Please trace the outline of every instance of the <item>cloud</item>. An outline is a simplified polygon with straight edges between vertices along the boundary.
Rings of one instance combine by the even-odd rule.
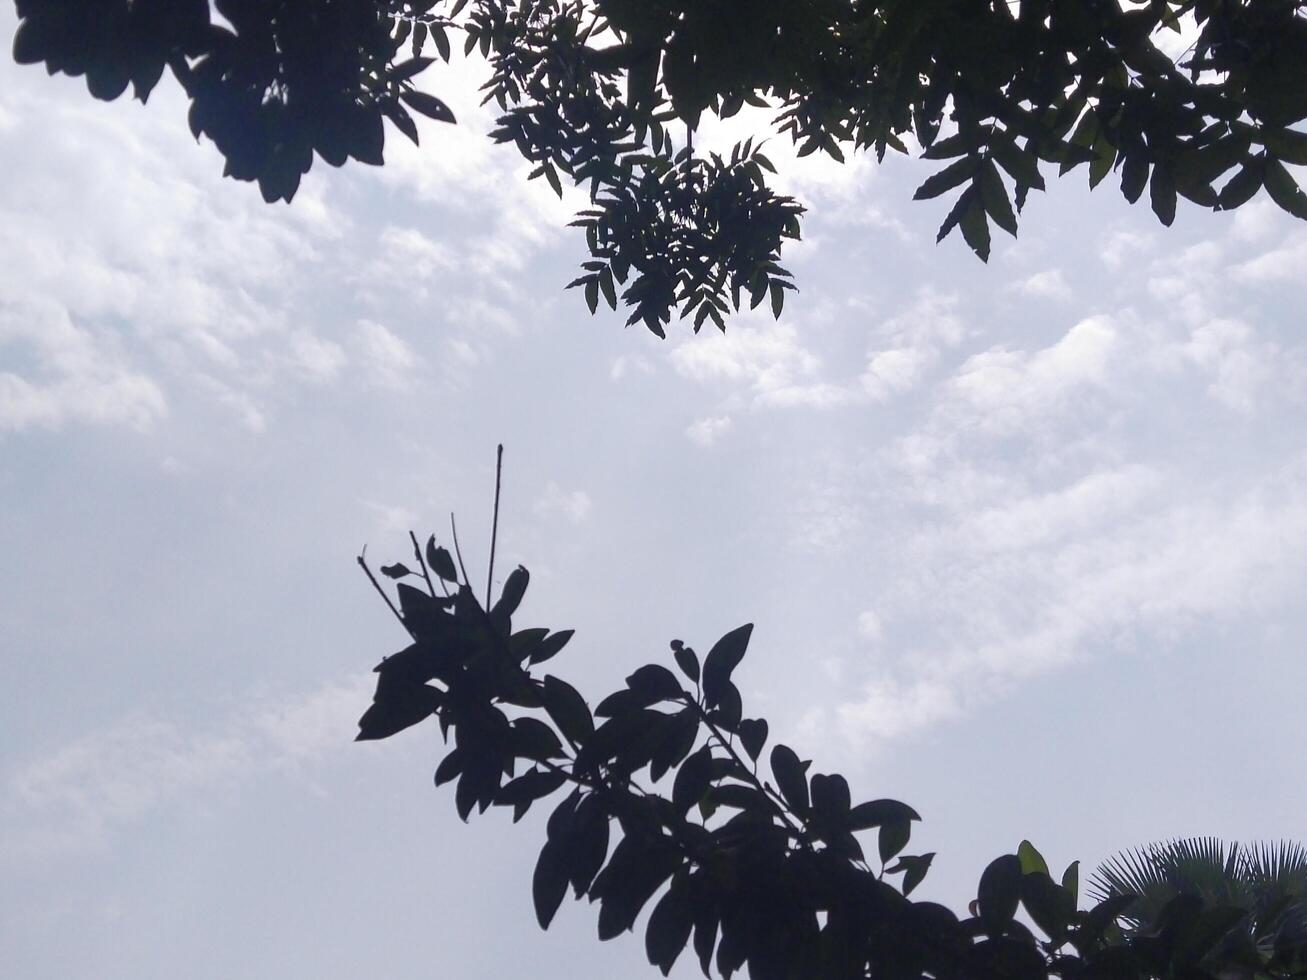
[[[19,431],[34,427],[57,429],[70,422],[106,425],[125,425],[143,432],[167,414],[167,401],[157,382],[131,365],[112,342],[74,324],[65,309],[49,302],[37,300],[19,305],[0,305],[0,348],[6,363],[15,365],[27,358],[26,376],[11,370],[0,371],[0,430]]]
[[[1240,282],[1256,284],[1292,281],[1298,280],[1307,266],[1307,235],[1300,232],[1287,237],[1285,241],[1276,248],[1269,250],[1254,258],[1238,264],[1232,268],[1231,273]]]
[[[1061,269],[1048,269],[1036,273],[1014,284],[1014,289],[1027,296],[1059,300],[1068,299],[1072,294]]]
[[[404,340],[382,324],[369,320],[360,320],[356,326],[354,345],[374,384],[380,387],[396,391],[406,390],[411,382],[411,375],[420,362],[413,350]]]
[[[103,844],[117,830],[176,800],[239,784],[263,772],[314,764],[324,752],[352,740],[361,705],[366,704],[373,680],[364,674],[325,684],[301,696],[239,712],[212,730],[196,733],[193,722],[144,716],[125,719],[111,727],[82,736],[44,757],[25,764],[8,774],[0,801],[0,863],[9,864],[74,853]]]
[[[675,348],[670,356],[673,367],[682,377],[705,383],[724,383],[747,389],[757,406],[831,408],[847,404],[856,397],[846,386],[819,379],[820,359],[800,342],[798,328],[787,322],[760,321],[757,317],[743,317],[726,332],[690,338]]]
[[[1101,387],[1109,383],[1112,358],[1118,349],[1118,330],[1110,318],[1099,316],[1079,321],[1054,345],[1032,352],[995,348],[969,358],[950,381],[953,392],[966,411],[973,412],[979,426],[991,429],[1015,429],[1027,426],[1087,388]]]
[[[589,515],[592,504],[590,496],[582,490],[565,492],[555,482],[550,482],[532,507],[536,514],[545,517],[562,517],[574,524],[582,523]]]
[[[920,526],[908,548],[918,570],[880,597],[882,611],[911,618],[929,607],[933,623],[922,623],[909,647],[891,662],[878,655],[859,694],[833,709],[824,720],[853,740],[899,738],[984,707],[1024,680],[1085,657],[1175,643],[1220,621],[1281,606],[1293,596],[1307,569],[1307,559],[1295,545],[1307,535],[1307,455],[1247,486],[1197,490],[1185,474],[1137,464],[1091,471],[1063,486],[1011,494],[985,507],[951,504],[934,526]]]
[[[717,440],[731,429],[733,423],[731,417],[724,415],[701,418],[691,424],[686,431],[688,438],[697,445],[706,448],[714,444]]]

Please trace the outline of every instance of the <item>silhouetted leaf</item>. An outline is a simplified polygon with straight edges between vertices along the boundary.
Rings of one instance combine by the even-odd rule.
[[[561,845],[551,839],[544,845],[538,858],[533,878],[533,899],[538,921],[542,929],[547,929],[558,909],[567,890],[568,879]]]
[[[453,113],[443,101],[436,97],[424,92],[410,90],[402,93],[400,97],[406,103],[415,110],[435,120],[452,124],[456,121]]]
[[[770,764],[780,792],[789,805],[800,815],[806,815],[809,809],[808,783],[804,767],[793,750],[783,744],[778,744],[773,747],[770,757]]]
[[[756,761],[766,741],[768,734],[768,723],[762,719],[744,719],[739,724],[737,730],[741,742],[750,758]]]
[[[709,787],[712,776],[712,762],[711,749],[707,744],[688,756],[677,772],[673,785],[672,801],[678,811],[683,813],[697,804]]]
[[[491,615],[493,619],[501,620],[511,616],[517,609],[524,595],[529,582],[529,574],[525,567],[519,565],[508,577],[503,588],[499,599],[492,608]]]
[[[747,624],[728,633],[715,643],[705,659],[702,671],[702,688],[706,706],[711,707],[715,706],[729,683],[732,673],[744,657],[752,630],[752,624]]]
[[[570,640],[574,634],[574,630],[564,630],[551,634],[538,644],[530,655],[529,661],[532,665],[547,661],[559,653]]]
[[[649,961],[666,977],[689,940],[694,921],[694,911],[687,884],[688,878],[682,875],[674,877],[668,890],[654,907],[646,929],[646,951]]]
[[[384,565],[379,568],[382,574],[392,579],[398,579],[413,574],[404,564],[394,564],[389,566]]]
[[[628,687],[639,696],[644,703],[649,704],[681,697],[684,693],[679,683],[671,671],[659,665],[651,664],[640,668],[625,679]]]
[[[691,681],[698,682],[700,678],[700,668],[698,658],[692,648],[686,647],[678,641],[674,641],[672,647],[676,662],[681,670]]]
[[[1022,872],[1020,860],[1014,855],[1006,855],[991,862],[982,875],[978,886],[977,897],[980,917],[991,936],[1001,935],[1016,912],[1020,897]]]
[[[443,580],[456,583],[458,579],[458,575],[453,558],[448,550],[442,547],[436,547],[434,535],[428,539],[425,550],[427,563],[430,569]]]
[[[585,700],[575,688],[553,675],[545,675],[543,694],[546,709],[563,735],[574,743],[580,743],[586,740],[594,731],[593,719]]]

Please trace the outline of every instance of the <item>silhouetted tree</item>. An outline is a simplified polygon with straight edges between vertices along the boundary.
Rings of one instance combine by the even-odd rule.
[[[1120,919],[1124,936],[1145,937],[1163,932],[1185,900],[1191,907],[1222,906],[1227,909],[1222,918],[1211,918],[1212,926],[1221,925],[1226,931],[1216,949],[1228,965],[1222,976],[1232,978],[1257,977],[1271,951],[1283,945],[1307,945],[1307,849],[1295,842],[1242,845],[1208,837],[1175,840],[1122,852],[1100,866],[1090,880],[1090,892],[1098,901],[1128,895],[1137,896]],[[1172,905],[1181,896],[1190,896],[1178,905]]]
[[[515,820],[549,797],[553,807],[531,885],[539,923],[546,928],[569,891],[597,903],[600,940],[632,930],[644,907],[653,905],[643,929],[648,960],[666,975],[688,944],[706,975],[728,977],[745,967],[754,980],[827,980],[933,978],[940,980],[1100,980],[1307,977],[1307,945],[1290,929],[1260,935],[1256,974],[1230,972],[1246,965],[1246,947],[1229,942],[1247,917],[1247,907],[1182,893],[1157,911],[1160,928],[1124,935],[1117,923],[1136,897],[1117,890],[1088,910],[1077,909],[1077,864],[1055,881],[1040,853],[1028,843],[986,867],[967,915],[909,897],[931,865],[933,854],[907,854],[916,811],[888,798],[856,803],[843,776],[820,773],[783,743],[768,747],[768,722],[747,716],[734,677],[748,649],[751,625],[729,631],[702,657],[680,640],[670,643],[675,671],[660,663],[640,666],[593,708],[574,686],[545,667],[564,649],[574,631],[513,627],[530,578],[524,567],[512,571],[495,601],[478,602],[459,561],[431,537],[422,549],[412,536],[415,568],[395,563],[380,570],[397,584],[397,607],[360,556],[359,561],[413,641],[378,665],[375,700],[360,720],[359,740],[383,739],[434,717],[450,747],[435,770],[435,784],[454,783],[455,806],[463,819],[494,806],[511,808]]]
[[[188,93],[191,131],[210,138],[226,158],[227,175],[258,182],[267,200],[291,200],[315,153],[330,164],[383,162],[383,118],[416,142],[412,112],[453,122],[444,102],[414,87],[414,79],[458,44],[489,64],[484,93],[504,111],[492,137],[511,143],[559,193],[564,179],[588,186],[593,205],[577,217],[593,255],[576,281],[593,311],[601,296],[615,309],[619,284],[632,318],[661,336],[673,311],[722,326],[728,310],[769,301],[778,316],[792,277],[779,265],[783,241],[799,237],[801,206],[766,185],[771,163],[751,139],[724,156],[695,154],[691,135],[705,114],[728,118],[747,105],[769,110],[802,154],[821,152],[842,160],[847,149],[908,153],[914,142],[927,159],[952,161],[918,188],[916,198],[956,195],[938,236],[957,228],[979,256],[988,257],[992,224],[1014,234],[1026,195],[1045,186],[1046,163],[1060,174],[1087,163],[1091,186],[1117,171],[1122,192],[1132,203],[1146,192],[1160,221],[1171,224],[1180,197],[1216,211],[1237,208],[1264,187],[1280,208],[1307,219],[1307,200],[1285,164],[1307,164],[1307,135],[1293,127],[1307,117],[1307,0],[652,0],[214,0],[216,19],[207,0],[15,0],[20,22],[13,44],[16,60],[86,77],[92,95],[113,100],[129,87],[144,102],[167,67]]]

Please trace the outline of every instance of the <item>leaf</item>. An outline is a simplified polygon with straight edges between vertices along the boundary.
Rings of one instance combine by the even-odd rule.
[[[784,303],[784,286],[780,281],[773,279],[769,285],[769,289],[771,304],[771,309],[775,318],[779,319],[781,315]]]
[[[438,766],[434,775],[434,784],[438,787],[458,777],[462,771],[462,761],[460,751],[456,748],[447,754]]]
[[[977,893],[979,916],[991,936],[1001,935],[1014,917],[1020,899],[1022,870],[1020,860],[1014,855],[1006,855],[991,862],[982,874]]]
[[[1023,840],[1018,847],[1017,856],[1021,864],[1022,873],[1027,874],[1038,872],[1049,876],[1049,869],[1045,859],[1029,840]]]
[[[911,834],[910,821],[890,821],[881,825],[878,834],[878,852],[883,863],[887,862],[901,851],[909,843]]]
[[[711,708],[716,705],[730,682],[731,674],[744,657],[754,624],[747,624],[729,632],[716,642],[705,659],[702,672],[702,688],[706,705]]]
[[[627,836],[617,845],[607,865],[599,874],[591,887],[591,895],[600,901],[599,937],[602,941],[613,938],[632,927],[639,912],[657,890],[684,863],[679,847],[668,837],[639,838]]]
[[[698,682],[700,678],[700,666],[697,656],[692,648],[686,647],[679,641],[673,641],[672,646],[674,657],[679,668],[691,681]]]
[[[1175,182],[1169,171],[1161,165],[1154,167],[1150,184],[1150,198],[1152,209],[1164,226],[1170,226],[1175,218],[1177,203],[1177,194]]]
[[[818,773],[812,776],[810,782],[811,787],[810,796],[813,813],[829,827],[847,830],[847,820],[850,810],[851,799],[847,781],[841,775],[826,775]]]
[[[1061,880],[1061,885],[1071,897],[1074,903],[1078,901],[1079,883],[1079,860],[1072,862],[1066,869],[1063,874]]]
[[[792,749],[783,744],[776,744],[770,755],[770,764],[781,794],[793,810],[800,815],[806,815],[810,805],[807,780],[804,766]]]
[[[413,109],[432,119],[452,124],[456,122],[454,114],[442,100],[425,92],[410,90],[401,93],[400,98]]]
[[[543,846],[538,859],[533,878],[533,899],[538,921],[543,929],[547,929],[562,902],[567,890],[568,878],[560,843],[552,839]]]
[[[1307,134],[1289,129],[1267,131],[1264,135],[1266,148],[1277,158],[1288,163],[1298,165],[1307,165]]]
[[[905,873],[902,889],[905,897],[911,894],[924,878],[930,867],[935,856],[935,851],[917,856],[901,856],[894,866],[885,869],[885,873],[890,874]]]
[[[1076,910],[1074,899],[1048,876],[1046,871],[1025,872],[1021,881],[1021,900],[1034,923],[1053,940],[1062,938]]]
[[[633,691],[647,704],[653,704],[661,701],[681,698],[685,693],[673,673],[662,665],[650,664],[638,669],[626,678],[627,685]]]
[[[743,719],[737,727],[737,732],[747,753],[752,760],[757,760],[766,741],[768,733],[768,723],[763,719]]]
[[[888,799],[881,799],[860,804],[852,809],[849,816],[849,828],[854,831],[864,830],[894,822],[920,821],[920,815],[911,807],[896,800]]]
[[[712,756],[710,746],[705,745],[687,757],[678,770],[673,784],[672,801],[678,812],[685,813],[702,799],[711,783],[712,773]]]
[[[689,940],[694,921],[694,909],[688,889],[688,876],[681,874],[673,878],[671,886],[655,906],[650,916],[646,931],[646,954],[651,964],[657,967],[664,976],[668,975],[677,959]]]
[[[375,701],[365,712],[359,722],[359,731],[355,741],[377,740],[387,738],[423,721],[438,709],[440,693],[434,688],[423,685],[402,688]]]
[[[520,757],[536,761],[545,761],[565,756],[559,737],[548,725],[536,718],[525,716],[515,719],[512,723],[512,742],[514,753]]]
[[[935,198],[947,191],[962,184],[972,177],[978,170],[981,162],[979,157],[969,156],[957,161],[930,177],[920,185],[914,194],[914,200],[922,200]]]
[[[996,223],[1015,238],[1017,234],[1017,220],[1012,208],[1010,199],[997,167],[993,160],[988,160],[981,173],[981,194],[986,210]]]
[[[1279,160],[1267,159],[1264,177],[1266,190],[1275,203],[1290,214],[1301,219],[1307,219],[1307,197],[1284,165]]]
[[[559,653],[571,639],[575,631],[569,629],[550,634],[547,638],[540,642],[532,652],[529,659],[530,664],[537,664],[547,661]]]
[[[392,579],[398,579],[413,574],[405,565],[401,563],[379,567],[382,574]]]
[[[515,612],[523,598],[529,582],[529,573],[524,566],[519,565],[508,577],[501,592],[500,597],[491,610],[491,618],[499,619],[509,617]]]
[[[990,251],[990,234],[986,217],[986,210],[980,194],[975,194],[960,218],[960,225],[964,239],[981,260],[987,262]]]
[[[1135,203],[1139,198],[1148,182],[1149,172],[1149,163],[1139,152],[1126,155],[1122,171],[1122,193],[1131,204]]]
[[[593,718],[586,702],[580,693],[571,685],[552,675],[546,675],[544,679],[543,697],[546,711],[566,738],[575,743],[581,743],[595,732]]]
[[[1263,185],[1265,166],[1265,159],[1260,154],[1242,167],[1221,189],[1218,194],[1219,207],[1224,210],[1232,210],[1241,206],[1251,199]]]
[[[458,583],[458,575],[453,558],[448,550],[442,547],[437,547],[434,536],[430,536],[426,545],[426,559],[430,570],[443,580],[454,583]]]

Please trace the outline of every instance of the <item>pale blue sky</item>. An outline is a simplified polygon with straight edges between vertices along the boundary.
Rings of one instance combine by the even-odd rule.
[[[501,569],[523,561],[534,573],[524,617],[579,633],[559,667],[596,697],[678,637],[701,647],[746,620],[758,624],[740,679],[748,709],[825,768],[846,771],[860,797],[898,796],[924,813],[916,849],[941,852],[922,892],[960,906],[987,860],[1031,837],[1058,867],[1171,834],[1302,838],[1307,562],[1307,345],[1301,336],[1307,233],[1261,197],[1232,217],[1183,208],[1170,231],[1105,187],[1090,196],[1079,173],[1030,200],[1020,240],[1000,239],[986,267],[955,238],[933,244],[944,204],[909,201],[928,164],[804,161],[788,185],[812,206],[804,241],[789,257],[803,289],[782,318],[740,316],[725,337],[677,330],[663,343],[561,290],[582,254],[561,205],[511,155],[489,147],[465,68],[432,80],[466,125],[426,128],[421,151],[393,139],[386,169],[315,167],[292,208],[264,206],[253,187],[222,180],[217,152],[190,140],[179,95],[165,85],[148,106],[92,103],[80,82],[0,62],[0,545],[8,559],[0,593],[0,642],[9,676],[0,705],[0,974],[33,978],[468,978],[650,975],[639,937],[595,943],[593,909],[568,905],[549,934],[535,927],[528,883],[542,828],[495,813],[463,827],[429,778],[439,755],[430,728],[379,744],[351,744],[373,664],[403,640],[352,562],[362,542],[379,561],[407,557],[406,529],[444,531],[451,509],[482,576],[496,442],[507,444]]]

